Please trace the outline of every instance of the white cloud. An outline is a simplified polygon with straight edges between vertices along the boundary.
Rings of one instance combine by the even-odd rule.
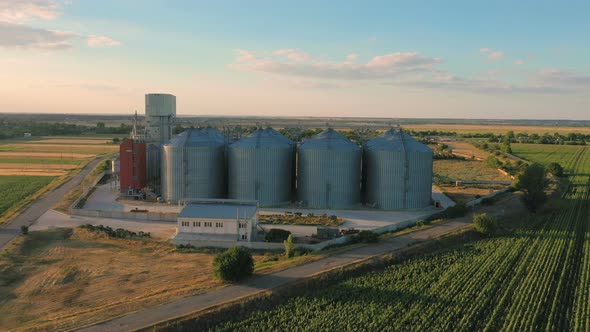
[[[347,61],[353,61],[359,58],[359,55],[357,54],[349,54],[351,55],[347,55],[346,58]]]
[[[20,24],[0,22],[0,47],[11,48],[38,49],[54,50],[71,48],[72,44],[72,40],[76,35],[70,32],[57,31],[35,28]]]
[[[52,20],[56,18],[59,13],[58,8],[59,6],[57,2],[49,0],[0,0],[0,21],[12,23],[20,23],[35,19]]]
[[[415,80],[400,81],[388,82],[388,84],[396,86],[420,88],[421,89],[437,89],[457,91],[462,91],[486,94],[511,94],[515,93],[524,94],[561,94],[575,92],[572,90],[561,87],[539,84],[535,85],[531,84],[525,85],[511,84],[500,79],[488,77],[486,78],[472,78],[460,77],[449,74],[433,73],[432,78],[425,77]]]
[[[67,32],[34,27],[24,24],[35,19],[44,20],[55,20],[60,14],[59,8],[61,3],[51,0],[0,0],[0,47],[9,48],[17,48],[55,50],[71,48],[75,40],[84,39],[89,47],[109,47],[121,45],[119,42],[109,37],[94,35],[82,35],[72,32]]]
[[[451,91],[462,91],[471,93],[494,94],[557,94],[580,93],[590,90],[590,75],[561,70],[544,71],[538,73],[520,72],[526,76],[514,78],[510,81],[501,78],[507,71],[491,70],[482,72],[479,77],[463,77],[438,69],[437,65],[443,62],[441,58],[424,56],[417,52],[398,52],[376,56],[366,63],[361,63],[346,61],[327,61],[312,57],[308,61],[292,62],[285,59],[285,55],[291,54],[292,50],[283,50],[259,53],[239,49],[237,58],[229,67],[235,69],[269,74],[273,74],[272,78],[287,77],[284,79],[293,87],[316,89],[342,87],[343,81],[371,80],[398,87],[425,89],[443,89]],[[343,83],[347,86],[359,83]],[[498,51],[491,50],[490,56]]]
[[[495,51],[491,53],[490,53],[487,58],[491,60],[497,60],[503,58],[505,54],[501,51]]]
[[[311,59],[311,57],[308,53],[300,52],[299,50],[295,49],[282,49],[280,50],[274,51],[273,54],[278,55],[284,56],[293,61],[299,61],[297,62],[307,61]]]
[[[238,50],[239,55],[230,67],[235,69],[269,73],[282,75],[332,79],[355,80],[366,79],[376,79],[389,78],[429,70],[435,65],[443,61],[438,58],[425,57],[416,52],[409,52],[403,53],[399,52],[377,56],[365,64],[349,62],[312,61],[313,57],[306,57],[307,61],[286,62],[279,58],[257,55],[253,52],[244,50]],[[279,50],[281,55],[292,54],[289,50]],[[277,54],[276,50],[273,54]]]
[[[108,37],[104,36],[89,35],[88,37],[87,35],[87,45],[90,47],[98,48],[99,47],[112,47],[121,45],[121,43]]]
[[[544,70],[536,74],[532,81],[542,84],[551,85],[567,86],[573,88],[586,88],[590,87],[590,75],[585,74],[577,73],[567,70]]]
[[[513,63],[516,65],[521,66],[519,65],[524,65],[525,63],[525,61],[521,59],[517,60]]]
[[[483,54],[488,53],[492,51],[492,49],[488,48],[482,48],[478,51]]]

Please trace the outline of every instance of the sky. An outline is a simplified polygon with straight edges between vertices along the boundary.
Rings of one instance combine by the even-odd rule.
[[[144,112],[144,93],[170,93],[177,96],[177,114],[184,115],[325,116],[332,117],[522,119],[590,119],[590,1],[434,1],[306,1],[100,0],[0,0],[0,112],[130,114],[135,110]]]

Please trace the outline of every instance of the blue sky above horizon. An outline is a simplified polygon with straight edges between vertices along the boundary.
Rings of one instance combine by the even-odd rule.
[[[282,2],[274,1],[179,1],[0,0],[0,83],[5,94],[0,99],[0,112],[127,113],[143,109],[143,93],[165,92],[177,95],[178,114],[229,115],[423,117],[480,118],[590,119],[590,44],[587,40],[590,32],[590,3],[583,1],[491,1],[350,1],[344,2],[312,1]]]

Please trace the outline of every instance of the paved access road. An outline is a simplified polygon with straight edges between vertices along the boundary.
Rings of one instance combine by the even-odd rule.
[[[108,156],[96,159],[87,164],[80,172],[65,182],[60,186],[46,193],[30,204],[17,216],[0,226],[0,251],[22,231],[20,229],[23,224],[29,226],[48,210],[52,208],[56,204],[71,190],[80,184],[89,173],[93,170],[96,165],[109,157]]]
[[[129,331],[151,326],[159,322],[195,312],[211,306],[220,304],[246,296],[269,290],[331,269],[375,256],[388,253],[418,242],[423,241],[455,231],[470,225],[467,217],[459,221],[452,221],[436,225],[430,228],[387,239],[376,244],[354,249],[313,262],[288,269],[266,276],[254,278],[242,284],[230,286],[209,292],[178,300],[162,305],[149,308],[83,329],[77,331],[95,332],[110,331]]]

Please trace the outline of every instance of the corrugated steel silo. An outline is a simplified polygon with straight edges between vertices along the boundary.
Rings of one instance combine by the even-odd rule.
[[[165,201],[177,202],[187,198],[223,198],[225,194],[225,153],[227,138],[217,130],[213,128],[204,128],[202,129],[190,129],[173,138],[170,142],[162,146],[162,161],[161,184],[162,196]]]
[[[297,183],[298,199],[304,206],[314,208],[328,208],[332,209],[351,208],[360,203],[360,183],[361,149],[357,144],[349,140],[333,129],[328,129],[314,137],[303,142],[299,147],[298,162],[298,179]]]
[[[391,129],[382,135],[366,143],[364,149],[363,165],[366,169],[366,204],[382,209],[414,209],[427,207],[431,204],[432,190],[433,158],[433,152],[430,148],[414,139],[404,131]]]
[[[148,186],[151,186],[157,193],[160,186],[161,160],[161,146],[158,144],[149,143],[147,146],[147,180]]]
[[[252,200],[258,200],[260,207],[272,207],[287,203],[291,200],[294,155],[294,143],[271,128],[257,130],[250,135],[230,145],[228,152],[228,195],[229,199]]]

